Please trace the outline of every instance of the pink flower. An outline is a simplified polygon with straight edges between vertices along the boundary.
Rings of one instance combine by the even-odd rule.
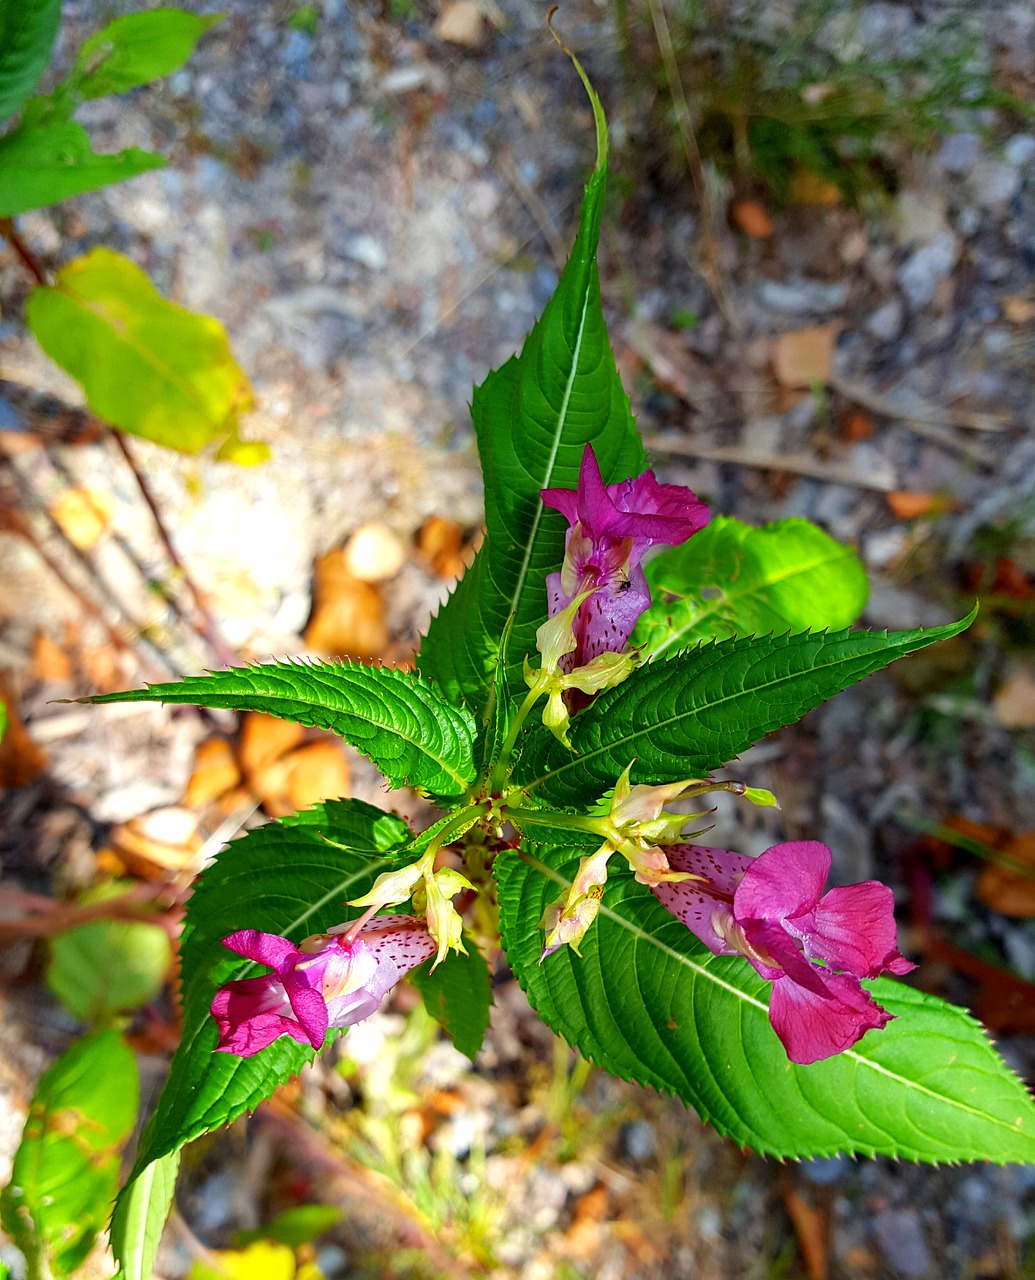
[[[594,592],[579,609],[574,625],[577,647],[561,664],[567,672],[584,665],[603,652],[621,652],[642,612],[650,605],[650,592],[640,563],[647,548],[658,543],[680,545],[707,523],[711,512],[687,487],[658,483],[652,471],[605,487],[592,446],[585,445],[577,490],[554,488],[540,491],[544,504],[561,512],[570,524],[562,570],[547,577],[549,616],[554,617],[587,589]]]
[[[773,982],[769,1018],[791,1061],[804,1064],[827,1058],[852,1046],[868,1029],[884,1027],[891,1018],[860,985],[860,978],[872,978],[884,971],[902,975],[915,967],[897,952],[892,890],[874,880],[822,892],[831,866],[831,850],[816,841],[778,843],[756,859],[714,848],[686,845],[666,849],[671,867],[704,878],[651,886],[661,904],[691,929],[715,955],[744,955],[760,975]]]
[[[385,995],[405,973],[436,952],[436,945],[422,922],[413,916],[387,915],[368,920],[352,937],[352,925],[307,939],[298,947],[283,937],[254,930],[241,930],[223,939],[223,945],[240,956],[271,967],[272,974],[229,982],[218,990],[210,1007],[220,1032],[217,1050],[248,1057],[258,1053],[283,1034],[320,1049],[329,1028],[352,1026],[377,1010]]]

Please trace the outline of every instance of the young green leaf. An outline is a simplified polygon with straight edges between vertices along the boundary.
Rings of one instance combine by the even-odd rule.
[[[275,662],[185,679],[177,684],[150,685],[147,689],[97,696],[85,701],[100,702],[155,701],[264,712],[288,721],[332,731],[369,756],[395,787],[411,786],[442,798],[462,796],[475,778],[473,719],[465,709],[448,704],[428,682],[415,673],[389,668],[343,663]]]
[[[86,40],[80,49],[72,77],[78,97],[87,100],[111,94],[120,94],[175,72],[188,60],[201,36],[224,19],[222,14],[197,15],[178,8],[162,8],[147,12],[131,13],[118,18]]]
[[[120,1197],[109,1227],[110,1246],[119,1268],[115,1280],[151,1280],[155,1260],[166,1220],[172,1204],[180,1158],[180,1152],[174,1152],[146,1166],[139,1177],[132,1181]]]
[[[680,547],[670,548],[645,565],[653,603],[640,619],[630,643],[642,647],[644,659],[655,659],[709,639],[826,629],[841,630],[854,624],[866,603],[869,583],[858,555],[807,520],[792,517],[757,529],[730,517],[717,517]]]
[[[13,1167],[11,1181],[0,1195],[0,1223],[28,1259],[30,1275],[70,1276],[86,1257],[99,1230],[103,1227],[118,1183],[120,1149],[135,1125],[139,1096],[139,1078],[135,1057],[120,1033],[105,1029],[75,1042],[46,1072],[37,1086]]]
[[[232,356],[226,332],[218,320],[189,311],[165,300],[138,267],[121,254],[100,246],[62,267],[53,286],[34,289],[26,304],[26,320],[45,352],[83,386],[91,410],[120,429],[185,453],[195,453],[219,438],[236,436],[239,415],[253,405],[251,384]]]
[[[643,469],[643,452],[615,365],[601,307],[596,255],[606,182],[607,128],[600,102],[586,80],[597,126],[598,162],[585,190],[577,239],[553,297],[527,339],[520,354],[495,371],[474,392],[472,411],[485,482],[486,540],[456,592],[431,623],[418,660],[423,673],[434,678],[454,702],[466,697],[483,706],[497,658],[497,642],[512,617],[503,660],[510,689],[520,689],[523,657],[535,650],[535,631],[546,615],[545,576],[560,566],[566,525],[562,516],[543,507],[538,491],[554,486],[575,488],[585,443],[592,443],[605,481],[613,482]]]
[[[806,1066],[791,1064],[767,1018],[769,987],[741,957],[714,957],[630,875],[617,872],[609,878],[600,913],[581,945],[582,959],[565,946],[540,964],[542,913],[573,879],[582,849],[531,845],[524,855],[508,852],[496,860],[501,925],[508,962],[540,1017],[590,1060],[612,1073],[681,1097],[721,1133],[761,1153],[786,1158],[824,1157],[839,1152],[892,1156],[930,1162],[987,1160],[998,1163],[1035,1161],[1035,1104],[999,1057],[978,1023],[962,1010],[888,979],[865,984],[897,1019],[838,1056]]]
[[[161,156],[135,148],[129,148],[114,154],[95,154],[86,130],[74,120],[47,126],[23,126],[0,139],[0,217],[11,217],[30,210],[56,204],[75,196],[126,180],[148,171],[165,167],[167,161]],[[94,250],[117,257],[107,250]]]
[[[464,941],[467,953],[452,953],[431,973],[430,960],[409,975],[409,979],[419,991],[428,1013],[437,1020],[450,1037],[458,1050],[473,1060],[481,1047],[489,1022],[489,1012],[492,1001],[491,980],[488,965],[471,937],[465,934]]]
[[[0,123],[17,112],[34,90],[47,66],[60,23],[61,0],[17,0],[0,6]]]
[[[574,806],[609,789],[633,760],[632,782],[658,785],[683,777],[701,777],[726,764],[767,733],[796,721],[806,712],[867,675],[916,650],[959,633],[973,621],[974,613],[961,621],[941,627],[894,632],[807,632],[786,636],[723,640],[648,665],[602,696],[572,722],[570,751],[539,726],[532,730],[515,772],[515,780],[539,801]]]

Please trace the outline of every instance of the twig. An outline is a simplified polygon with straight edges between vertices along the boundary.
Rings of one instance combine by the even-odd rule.
[[[47,273],[17,230],[12,218],[0,218],[0,235],[6,238],[25,267],[36,280],[39,285],[46,285],[48,281]]]
[[[894,481],[887,481],[874,476],[862,476],[847,467],[819,462],[810,456],[802,454],[760,454],[736,445],[725,447],[698,445],[688,440],[669,437],[656,436],[645,439],[646,448],[658,453],[748,467],[768,471],[783,471],[833,483],[842,484],[884,493],[895,492],[899,487]]]
[[[111,428],[111,434],[134,478],[141,494],[150,511],[164,549],[169,559],[179,573],[193,600],[199,619],[198,630],[209,645],[221,664],[229,667],[240,661],[240,655],[222,639],[217,625],[204,597],[177,551],[161,514],[159,506],[149,483],[139,467],[125,436],[115,428]]]
[[[144,921],[162,928],[174,939],[178,934],[180,925],[179,913],[175,905],[164,912],[153,910],[160,898],[169,896],[168,886],[142,884],[117,897],[85,905],[62,903],[47,897],[12,888],[0,888],[0,906],[23,910],[29,913],[18,919],[0,921],[0,942],[26,937],[46,937],[101,919]]]
[[[830,387],[855,403],[883,417],[896,418],[913,424],[944,425],[976,431],[993,433],[1009,429],[1009,421],[1004,415],[990,412],[980,412],[951,408],[944,409],[939,406],[923,403],[911,409],[896,404],[860,382],[833,376],[827,381]]]

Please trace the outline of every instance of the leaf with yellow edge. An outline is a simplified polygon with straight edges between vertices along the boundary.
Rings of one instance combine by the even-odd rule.
[[[162,298],[145,274],[126,257],[100,246],[62,268],[53,285],[36,288],[26,304],[27,322],[46,353],[83,386],[90,409],[122,430],[185,453],[195,454],[217,439],[235,460],[241,448],[251,449],[250,463],[267,447],[257,442],[245,446],[238,438],[238,417],[254,404],[251,384],[233,357],[224,327],[217,320],[187,310]]]

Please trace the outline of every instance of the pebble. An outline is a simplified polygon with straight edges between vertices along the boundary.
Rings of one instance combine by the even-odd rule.
[[[918,1215],[911,1209],[893,1209],[879,1213],[874,1220],[874,1231],[883,1252],[888,1262],[899,1274],[909,1277],[922,1277],[930,1273],[931,1259]]]
[[[816,312],[833,312],[841,309],[847,301],[849,285],[845,282],[828,283],[799,279],[789,283],[764,280],[759,287],[759,297],[763,304],[773,310],[786,313],[801,314]]]
[[[622,1130],[622,1141],[626,1152],[631,1159],[639,1161],[646,1161],[655,1153],[657,1142],[654,1126],[645,1121],[635,1121],[625,1125]]]
[[[973,167],[968,180],[975,202],[982,208],[991,209],[1000,209],[1010,203],[1020,190],[1021,178],[1017,168],[1006,161],[984,157]]]
[[[912,307],[918,309],[928,304],[933,300],[939,284],[949,276],[959,257],[959,244],[952,232],[944,232],[912,254],[903,265],[898,273],[899,283]]]
[[[1012,166],[1020,168],[1030,164],[1035,158],[1035,135],[1027,134],[1018,134],[1011,137],[1005,145],[1003,154],[1006,162]]]
[[[980,158],[981,142],[979,135],[972,133],[951,134],[944,138],[937,154],[936,163],[944,172],[960,175],[968,173]]]
[[[373,271],[384,271],[388,264],[388,257],[386,249],[381,242],[371,235],[364,233],[351,238],[343,247],[344,254],[348,257]]]
[[[898,337],[902,331],[904,316],[904,307],[900,298],[894,297],[870,314],[864,325],[867,333],[881,341],[892,341]]]
[[[799,1167],[803,1175],[812,1183],[818,1185],[828,1185],[844,1177],[851,1167],[849,1159],[843,1155],[838,1155],[833,1157],[802,1162]]]

